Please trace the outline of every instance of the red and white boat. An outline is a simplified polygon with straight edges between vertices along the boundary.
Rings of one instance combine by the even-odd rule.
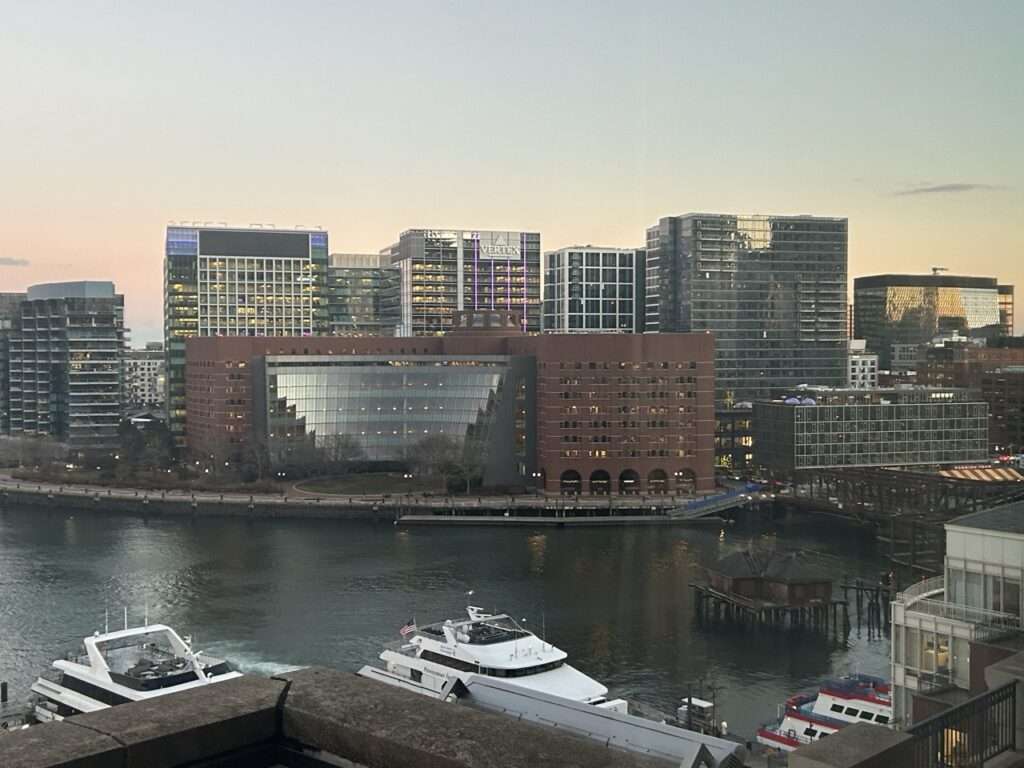
[[[761,744],[788,752],[834,733],[845,726],[858,721],[888,726],[892,719],[892,706],[889,683],[880,678],[858,674],[827,681],[816,694],[797,694],[787,699],[781,720],[775,725],[762,727],[757,733],[757,741]]]

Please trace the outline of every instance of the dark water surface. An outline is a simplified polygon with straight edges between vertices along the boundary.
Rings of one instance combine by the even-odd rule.
[[[9,680],[13,697],[24,697],[34,677],[104,623],[104,609],[109,607],[111,628],[123,625],[123,606],[128,606],[131,624],[141,623],[147,601],[150,618],[195,636],[196,648],[228,657],[245,671],[268,674],[295,665],[317,664],[352,670],[375,660],[382,643],[397,639],[397,629],[413,615],[421,624],[461,614],[469,588],[475,603],[515,615],[569,653],[571,663],[607,684],[613,693],[672,711],[691,682],[703,677],[719,685],[719,714],[734,731],[749,736],[760,723],[773,717],[782,699],[834,673],[858,671],[888,676],[889,640],[869,640],[854,627],[846,641],[835,645],[816,635],[746,633],[696,627],[690,585],[702,565],[751,541],[775,541],[780,548],[814,550],[822,571],[840,579],[843,574],[875,580],[883,567],[873,543],[848,530],[828,525],[763,528],[502,529],[414,528],[344,522],[288,520],[246,522],[230,519],[169,520],[68,513],[53,511],[0,510],[0,680]]]

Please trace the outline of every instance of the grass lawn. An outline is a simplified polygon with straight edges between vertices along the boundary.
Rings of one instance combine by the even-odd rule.
[[[445,493],[442,483],[439,478],[426,478],[414,477],[410,479],[404,478],[401,473],[359,473],[340,477],[315,478],[298,482],[295,486],[304,492],[342,495],[375,494],[421,494],[425,492],[439,494]]]

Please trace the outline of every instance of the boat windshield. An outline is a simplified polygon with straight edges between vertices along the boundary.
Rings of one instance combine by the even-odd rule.
[[[470,644],[484,645],[511,641],[523,637],[530,636],[530,633],[518,627],[513,620],[507,617],[501,617],[482,621],[472,624],[464,630]]]
[[[186,665],[185,659],[177,658],[168,633],[163,631],[157,631],[123,637],[97,643],[97,648],[103,656],[112,672],[128,674],[135,676],[156,671],[158,667],[163,673],[172,669],[183,669]]]

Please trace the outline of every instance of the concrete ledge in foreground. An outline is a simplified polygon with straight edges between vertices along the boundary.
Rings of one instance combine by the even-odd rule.
[[[881,726],[862,723],[855,723],[844,728],[829,737],[798,748],[789,757],[789,768],[893,768],[912,765],[912,747],[913,737],[906,733],[894,731]]]
[[[525,724],[504,716],[417,696],[348,673],[313,667],[281,677],[291,682],[284,706],[282,722],[283,737],[374,768],[494,768],[658,768],[664,768],[674,763],[618,750],[555,729]]]

